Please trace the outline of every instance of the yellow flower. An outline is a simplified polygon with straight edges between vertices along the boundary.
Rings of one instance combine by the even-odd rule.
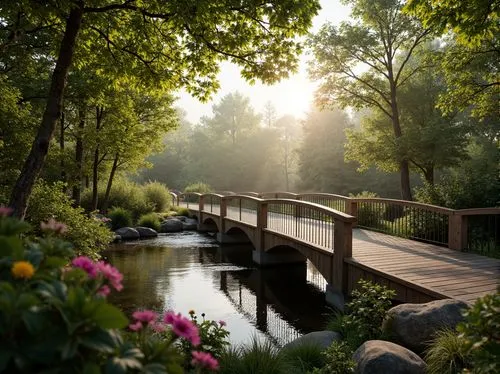
[[[16,278],[29,279],[34,275],[35,271],[34,267],[33,266],[30,262],[24,261],[18,261],[13,264],[11,271],[14,277]]]

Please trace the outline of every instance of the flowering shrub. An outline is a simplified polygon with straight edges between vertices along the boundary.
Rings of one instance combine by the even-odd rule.
[[[201,355],[199,351],[187,352],[187,359],[175,343],[178,339],[184,339],[195,348],[201,342],[197,326],[185,317],[168,311],[160,320],[156,313],[151,311],[135,311],[132,324],[120,309],[108,302],[106,298],[108,294],[122,290],[122,275],[116,268],[102,261],[96,262],[85,256],[73,258],[72,245],[56,237],[67,229],[55,220],[42,224],[47,236],[36,241],[29,241],[22,236],[29,230],[29,225],[8,216],[8,209],[0,207],[0,372],[17,373],[54,372],[65,373],[183,373],[183,362],[189,359],[195,370],[216,369],[218,364],[212,356]],[[124,330],[128,325],[130,332]]]
[[[223,321],[216,321],[205,319],[205,313],[201,314],[203,321],[200,323],[197,316],[192,309],[189,313],[191,319],[191,323],[197,328],[201,342],[201,344],[196,348],[200,351],[205,352],[218,359],[220,358],[230,344],[227,339],[230,333],[225,329],[226,323]],[[192,343],[188,341],[182,341],[181,345],[183,352],[188,352],[193,349]],[[206,357],[203,355],[198,355],[198,357]]]

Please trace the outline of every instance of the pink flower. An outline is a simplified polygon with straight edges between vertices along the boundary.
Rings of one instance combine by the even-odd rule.
[[[79,268],[83,270],[87,273],[89,277],[93,279],[97,276],[97,269],[95,263],[89,258],[85,256],[81,256],[74,258],[72,261],[72,265],[77,268]]]
[[[13,211],[13,209],[9,207],[1,206],[0,207],[0,216],[3,217],[10,216],[10,215]]]
[[[122,286],[123,275],[114,267],[100,260],[96,265],[99,272],[109,281],[111,285],[115,290],[120,291],[123,289],[123,284]]]
[[[67,227],[65,224],[58,222],[52,218],[51,218],[46,222],[42,222],[41,221],[40,226],[43,231],[52,231],[58,234],[62,234],[67,231]]]
[[[128,326],[130,330],[134,331],[138,331],[142,329],[143,326],[141,322],[139,321],[137,321],[133,324],[131,324]]]
[[[139,321],[150,324],[156,320],[158,316],[159,315],[155,312],[150,310],[144,310],[140,311],[137,311],[132,314],[133,318]]]
[[[150,325],[153,330],[154,331],[158,333],[162,333],[162,332],[166,331],[166,325],[160,322],[154,322],[150,324]]]
[[[190,320],[182,316],[180,313],[176,315],[175,313],[171,312],[167,312],[164,317],[164,322],[167,324],[172,325],[172,331],[178,336],[190,341],[192,345],[196,346],[200,344],[200,339],[198,329],[194,323]]]
[[[107,285],[103,285],[97,292],[97,295],[101,296],[106,297],[111,293],[111,289]]]
[[[218,362],[210,353],[198,351],[193,351],[192,354],[193,357],[191,363],[195,366],[199,366],[208,368],[210,370],[218,370],[219,366]]]
[[[227,325],[225,321],[221,320],[220,319],[219,324],[222,328],[223,327]]]

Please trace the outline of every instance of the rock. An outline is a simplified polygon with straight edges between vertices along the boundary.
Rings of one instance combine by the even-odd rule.
[[[177,219],[169,219],[161,223],[161,227],[160,232],[165,233],[179,232],[183,230],[183,222]]]
[[[115,231],[115,235],[116,234],[120,236],[122,240],[135,240],[140,238],[139,232],[135,229],[130,227],[124,227]]]
[[[458,300],[448,299],[444,299],[422,304],[402,304],[392,308],[388,312],[382,326],[383,331],[392,340],[416,352],[421,353],[426,349],[428,344],[434,337],[437,331],[444,328],[448,328],[454,330],[457,324],[463,320],[462,310],[467,308],[467,304]]]
[[[340,333],[332,331],[315,331],[302,336],[285,345],[283,348],[284,349],[295,347],[302,345],[317,345],[324,349],[328,347],[335,341],[340,341],[342,338]]]
[[[185,221],[189,218],[185,216],[176,216],[174,217],[183,222],[187,222]]]
[[[135,229],[137,230],[140,236],[140,238],[146,238],[157,237],[158,235],[157,231],[154,230],[154,229],[147,227],[136,227]]]
[[[114,236],[113,243],[117,243],[121,241],[122,239],[120,235],[116,234]]]
[[[379,340],[371,340],[364,343],[353,353],[353,358],[357,365],[355,373],[360,374],[425,374],[426,370],[426,364],[417,354],[401,346],[390,342]]]
[[[196,230],[198,226],[198,222],[196,219],[190,218],[186,218],[184,222],[183,223],[183,230]]]

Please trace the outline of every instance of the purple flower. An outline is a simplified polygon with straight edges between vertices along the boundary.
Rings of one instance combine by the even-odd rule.
[[[194,323],[190,320],[184,317],[180,313],[176,314],[172,312],[167,312],[164,317],[164,322],[167,324],[172,326],[172,331],[178,336],[190,341],[192,345],[196,346],[200,344],[200,339],[198,329]]]
[[[225,321],[221,320],[220,319],[219,324],[222,328],[223,327],[227,325]]]
[[[128,326],[130,330],[134,331],[138,331],[142,329],[143,326],[141,322],[139,321],[137,321],[133,324],[131,324]]]
[[[77,268],[79,268],[83,270],[87,273],[89,277],[93,279],[97,276],[97,271],[96,264],[89,258],[85,256],[81,256],[74,258],[72,261],[72,265]]]
[[[123,284],[122,286],[123,275],[114,267],[100,260],[96,265],[98,270],[103,276],[105,278],[109,281],[111,285],[115,290],[120,291],[123,289]]]
[[[103,285],[97,292],[97,295],[101,296],[106,297],[111,293],[111,289],[107,285]]]
[[[137,320],[145,323],[150,324],[156,320],[158,316],[159,315],[155,312],[150,310],[144,310],[140,311],[136,311],[132,314],[133,318]]]
[[[160,333],[166,331],[166,325],[161,322],[154,322],[150,324],[150,325],[154,332]]]
[[[192,354],[192,358],[193,356],[191,363],[195,366],[199,366],[207,368],[210,370],[218,370],[219,366],[218,362],[210,353],[206,352],[197,351],[193,351]]]

